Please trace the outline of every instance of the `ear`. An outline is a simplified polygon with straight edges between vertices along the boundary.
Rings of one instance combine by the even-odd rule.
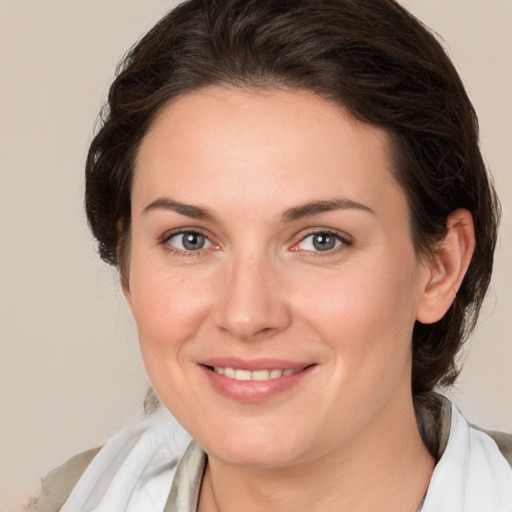
[[[416,318],[419,322],[426,324],[434,323],[442,318],[453,302],[469,265],[474,251],[475,243],[474,225],[470,212],[464,209],[458,209],[450,214],[447,220],[447,234],[440,244],[435,248],[435,252],[423,261],[426,269],[426,277],[422,286],[422,293],[417,307]]]

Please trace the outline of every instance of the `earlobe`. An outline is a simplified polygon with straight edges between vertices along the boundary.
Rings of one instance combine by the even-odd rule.
[[[418,305],[416,318],[419,322],[427,324],[436,322],[441,319],[449,308],[455,298],[471,260],[475,245],[474,225],[470,212],[464,209],[458,209],[450,214],[447,220],[447,234],[435,250],[434,254],[424,262],[427,272],[427,276]]]

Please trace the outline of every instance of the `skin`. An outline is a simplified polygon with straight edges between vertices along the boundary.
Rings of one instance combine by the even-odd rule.
[[[144,139],[138,154],[133,185],[130,266],[124,290],[138,327],[141,348],[147,371],[162,401],[210,456],[198,510],[222,510],[269,511],[334,510],[415,511],[427,486],[434,463],[420,439],[413,412],[411,392],[411,337],[415,320],[435,321],[443,316],[464,273],[472,248],[470,218],[461,210],[451,217],[450,243],[429,260],[416,255],[411,238],[406,198],[392,175],[387,136],[381,129],[355,121],[340,107],[305,92],[276,90],[258,91],[216,87],[183,96],[165,108]],[[312,365],[293,387],[258,401],[226,397],[211,385],[201,361],[217,357],[282,359]],[[187,250],[183,245],[183,232],[195,232],[205,236],[203,249]],[[337,241],[333,249],[322,251],[314,246],[312,233],[329,233]],[[298,209],[308,204],[337,201],[328,211]],[[176,207],[177,202],[197,208]]]

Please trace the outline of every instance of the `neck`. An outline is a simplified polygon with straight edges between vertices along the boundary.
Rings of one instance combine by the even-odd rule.
[[[433,469],[434,461],[422,442],[416,423],[411,397],[406,405],[394,404],[384,407],[379,416],[348,442],[321,457],[284,468],[249,468],[232,466],[210,457],[201,492],[199,512],[239,512],[242,503],[245,512],[288,512],[336,510],[342,512],[361,512],[371,510],[375,512],[415,512],[424,496]]]

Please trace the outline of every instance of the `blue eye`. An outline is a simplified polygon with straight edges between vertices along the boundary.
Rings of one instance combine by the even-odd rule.
[[[175,234],[171,236],[167,239],[167,243],[176,249],[183,251],[197,251],[206,248],[211,247],[211,243],[206,236],[202,234],[197,232],[190,231],[188,232],[183,232]]]
[[[305,251],[315,251],[326,252],[337,248],[345,242],[336,234],[328,232],[316,232],[318,233],[313,233],[303,238],[297,245],[298,249]]]

